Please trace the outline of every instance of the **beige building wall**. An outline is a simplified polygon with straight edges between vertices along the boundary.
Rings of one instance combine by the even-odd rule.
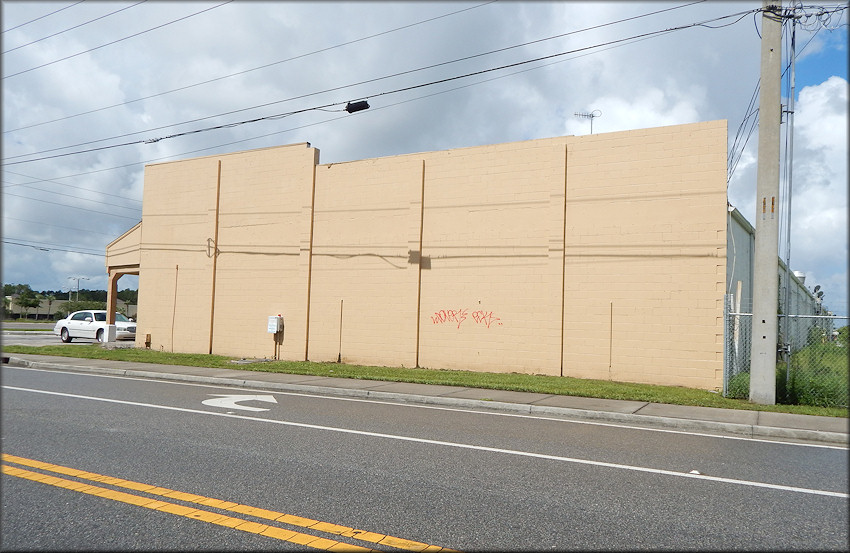
[[[142,346],[150,333],[152,349],[237,356],[272,357],[275,352],[274,335],[267,333],[267,316],[281,314],[285,319],[284,342],[279,352],[282,359],[304,359],[305,352],[308,266],[313,173],[319,152],[304,144],[146,166],[143,212],[141,267],[139,281],[139,322],[136,343]]]
[[[564,373],[569,376],[709,388],[722,385],[723,316],[726,264],[726,121],[704,123],[589,136],[573,139],[568,148]]]
[[[564,164],[566,151],[563,138],[461,149],[429,154],[425,160],[424,227],[422,253],[429,266],[422,271],[420,365],[424,367],[504,372],[559,374],[562,270]]]
[[[722,310],[726,264],[726,122],[714,122],[577,137],[562,137],[317,166],[318,151],[303,144],[149,166],[146,171],[141,247],[138,345],[150,332],[153,348],[252,357],[272,357],[273,338],[266,331],[267,316],[281,313],[286,322],[281,358],[384,365],[545,374],[712,388],[722,385]]]
[[[215,191],[217,180],[217,159],[201,158],[189,160],[145,166],[145,186],[143,196],[138,321],[136,339],[136,346],[144,346],[146,334],[151,336],[151,349],[194,353],[208,353],[212,278],[212,258],[207,255],[207,239],[213,236],[215,225]]]
[[[112,267],[138,267],[140,263],[141,237],[141,223],[138,223],[119,237],[107,245],[105,264],[107,268]]]
[[[419,249],[422,175],[422,161],[415,157],[400,156],[389,158],[319,166],[317,170],[313,250],[310,298],[309,360],[342,362],[412,367],[416,364],[418,265],[409,263],[410,251]]]
[[[222,159],[214,315],[213,352],[221,355],[240,356],[247,352],[254,356],[272,358],[275,353],[274,335],[267,332],[268,316],[281,314],[284,318],[284,335],[279,354],[281,359],[304,360],[305,350],[312,182],[318,151],[305,143],[288,147],[257,150]]]

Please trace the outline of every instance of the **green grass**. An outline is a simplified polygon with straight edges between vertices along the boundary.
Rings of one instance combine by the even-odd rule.
[[[814,343],[791,355],[790,366],[784,361],[777,362],[775,378],[777,401],[786,404],[826,407],[845,408],[848,402],[848,374],[850,374],[850,360],[846,347],[837,343]],[[745,371],[731,378],[728,385],[728,396],[734,398],[748,398],[750,374]]]
[[[490,373],[466,371],[367,366],[297,361],[267,361],[243,365],[231,363],[232,358],[217,355],[172,353],[133,348],[106,349],[97,344],[73,346],[8,346],[3,348],[5,353],[17,353],[190,366],[213,367],[243,370],[386,381],[405,382],[542,393],[607,399],[630,400],[658,403],[791,413],[838,417],[848,417],[848,409],[794,405],[756,405],[740,399],[725,398],[720,394],[698,389],[551,376],[510,373]]]

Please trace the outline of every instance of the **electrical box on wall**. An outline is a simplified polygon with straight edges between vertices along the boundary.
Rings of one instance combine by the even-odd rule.
[[[279,315],[275,316],[268,316],[268,326],[267,333],[277,333],[282,331],[284,325],[282,316]]]

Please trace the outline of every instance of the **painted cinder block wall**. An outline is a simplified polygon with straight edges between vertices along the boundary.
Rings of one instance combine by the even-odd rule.
[[[275,352],[273,336],[266,333],[268,315],[287,314],[280,354],[282,358],[303,359],[306,351],[306,317],[313,174],[319,152],[305,143],[146,166],[143,202],[142,244],[139,277],[139,321],[135,345],[144,347],[146,334],[151,334],[151,348],[159,350],[270,358]]]
[[[342,361],[350,363],[413,367],[416,363],[418,268],[409,262],[409,251],[418,249],[420,231],[422,162],[420,158],[400,156],[387,158],[318,166],[316,170],[316,185],[310,298],[308,359],[316,361]]]
[[[274,343],[266,328],[267,316],[282,313],[286,326],[280,358],[386,365],[559,375],[712,388],[722,385],[722,322],[726,267],[726,122],[713,122],[577,137],[562,137],[322,165],[318,164],[318,150],[302,144],[147,166],[145,179],[137,346],[151,333],[153,348],[252,357],[272,357]]]
[[[722,324],[726,250],[725,123],[721,121],[585,137],[574,141],[568,147],[567,211],[564,374],[575,376],[709,388],[718,386],[722,378],[723,328]]]

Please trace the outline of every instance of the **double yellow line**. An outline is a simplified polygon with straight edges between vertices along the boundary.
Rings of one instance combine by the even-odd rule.
[[[202,505],[224,511],[242,514],[328,534],[413,552],[438,552],[457,553],[449,549],[383,534],[356,529],[288,514],[127,480],[11,455],[3,453],[2,461],[93,482],[98,482],[147,494]],[[215,512],[115,490],[3,464],[1,469],[4,474],[164,512],[261,535],[316,549],[338,552],[358,552],[377,551],[370,548],[300,532],[268,524],[263,524]]]

